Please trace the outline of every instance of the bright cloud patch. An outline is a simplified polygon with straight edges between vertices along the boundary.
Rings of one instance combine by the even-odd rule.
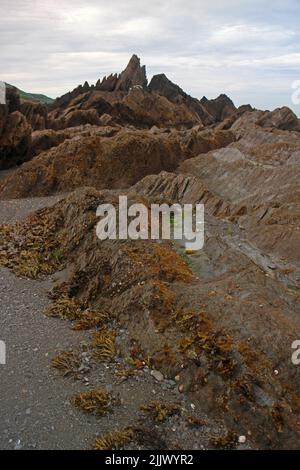
[[[225,2],[197,0],[170,0],[149,2],[145,0],[115,0],[112,5],[103,0],[87,0],[83,3],[78,0],[46,0],[42,2],[17,0],[2,0],[0,23],[1,80],[9,82],[32,92],[42,92],[55,97],[86,81],[93,82],[111,72],[117,72],[123,69],[132,53],[137,53],[147,67],[149,78],[152,74],[163,72],[188,92],[198,97],[205,95],[210,98],[224,92],[230,94],[237,105],[250,102],[256,107],[271,108],[285,104],[300,112],[291,100],[291,84],[299,79],[300,47],[299,27],[300,7],[298,0],[279,1],[257,0],[229,0]]]

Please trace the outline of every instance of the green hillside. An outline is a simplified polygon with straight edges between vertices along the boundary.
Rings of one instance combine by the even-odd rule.
[[[43,103],[48,104],[49,104],[53,103],[54,99],[42,94],[39,94],[29,93],[14,87],[18,89],[21,99],[26,100],[34,101]],[[5,84],[8,86],[12,86],[13,85]]]

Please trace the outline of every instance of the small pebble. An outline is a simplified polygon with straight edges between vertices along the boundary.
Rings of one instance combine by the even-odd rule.
[[[154,369],[151,371],[151,375],[158,381],[160,381],[164,380],[164,377],[162,373],[161,372]]]

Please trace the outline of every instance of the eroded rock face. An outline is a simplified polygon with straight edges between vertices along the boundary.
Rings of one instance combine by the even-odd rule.
[[[190,131],[186,131],[181,133],[180,141],[184,154],[188,158],[201,154],[205,154],[211,150],[219,148],[226,147],[234,141],[235,137],[233,133],[229,131],[208,129],[204,130],[199,130],[194,128]]]
[[[47,107],[40,103],[20,100],[19,92],[15,87],[6,86],[6,105],[0,105],[0,169],[8,169],[20,164],[29,159],[31,155],[29,149],[31,142],[31,136],[32,130],[45,128],[47,124]]]
[[[118,74],[112,74],[107,77],[104,77],[101,82],[100,78],[96,83],[95,87],[97,90],[111,92],[115,90],[118,80]]]
[[[23,166],[3,183],[1,190],[1,197],[22,197],[26,195],[42,195],[51,194],[58,191],[69,191],[79,186],[86,185],[102,188],[126,188],[133,184],[147,174],[157,173],[163,169],[170,171],[174,170],[182,157],[179,143],[168,139],[166,136],[154,136],[147,133],[130,131],[118,133],[112,138],[97,136],[66,140],[62,143],[41,154]]]
[[[111,93],[94,90],[88,94],[82,95],[71,101],[66,109],[57,109],[51,112],[49,116],[49,127],[55,129],[62,129],[76,123],[69,121],[69,116],[75,113],[79,116],[82,115],[82,120],[81,124],[88,122],[95,124],[97,121],[96,117],[98,114],[98,123],[100,124],[103,115],[110,116],[112,121],[117,124],[125,126],[129,125],[139,128],[150,128],[157,124],[161,127],[191,127],[196,124],[201,124],[201,120],[197,113],[187,107],[184,103],[180,104],[175,104],[159,94],[149,92],[149,90],[140,88],[133,87],[128,93],[118,92]],[[85,119],[85,112],[88,116],[93,110],[95,119]]]
[[[237,110],[234,104],[230,98],[224,94],[223,94],[215,99],[209,100],[204,96],[200,101],[202,105],[209,113],[213,118],[214,122],[220,122],[234,114]]]
[[[23,101],[20,107],[20,110],[24,115],[31,126],[33,131],[38,130],[44,130],[47,126],[47,119],[48,111],[47,106],[41,103],[34,102],[28,101]]]
[[[49,128],[60,129],[76,124],[66,121],[66,115],[73,112],[95,109],[100,117],[104,114],[111,115],[115,123],[132,125],[139,128],[150,128],[155,125],[161,127],[169,126],[190,128],[196,125],[210,125],[229,117],[236,109],[230,99],[223,95],[215,100],[205,100],[204,104],[198,100],[188,95],[177,85],[173,83],[163,74],[155,75],[148,86],[145,67],[140,65],[140,60],[137,56],[133,55],[126,68],[120,75],[112,74],[98,81],[94,87],[87,84],[78,87],[55,101],[51,108],[49,119]],[[90,121],[82,120],[81,125]]]
[[[199,185],[205,186],[208,192],[204,198],[207,210],[217,217],[227,218],[244,227],[251,242],[261,250],[292,263],[286,270],[291,269],[291,284],[295,282],[297,276],[294,264],[299,264],[300,255],[299,248],[300,244],[299,231],[294,229],[300,225],[298,205],[300,190],[299,186],[300,166],[300,145],[298,132],[291,132],[268,129],[264,130],[258,126],[250,127],[243,137],[231,144],[225,149],[216,150],[192,159],[182,162],[177,172],[193,175],[197,180]],[[282,272],[286,268],[282,264]]]
[[[10,86],[6,86],[6,103],[8,107],[8,113],[12,113],[16,111],[20,111],[21,101],[20,102],[20,97],[18,91],[15,87]]]
[[[155,91],[169,99],[169,100],[174,101],[182,97],[187,97],[187,95],[180,87],[169,80],[165,74],[158,74],[153,77],[149,85],[150,90]]]
[[[150,92],[148,90],[132,89],[122,102],[128,109],[128,116],[133,115],[134,119],[133,124],[138,126],[142,123],[149,128],[157,124],[161,127],[190,128],[196,124],[201,124],[201,120],[196,113],[183,103],[173,103],[163,96],[156,93]],[[121,115],[124,124],[126,121],[125,115]]]
[[[18,111],[8,114],[7,109],[2,107],[2,114],[6,115],[6,119],[2,119],[2,128],[0,132],[0,169],[7,169],[20,164],[28,159],[28,151],[31,140],[31,127],[28,123],[24,115]]]
[[[203,130],[197,127],[187,131],[170,131],[166,129],[153,128],[149,131],[124,130],[121,126],[93,126],[89,124],[56,131],[52,130],[35,131],[32,136],[32,141],[29,152],[30,159],[39,155],[38,160],[34,159],[10,179],[4,182],[2,196],[7,197],[21,197],[26,194],[43,195],[49,195],[56,191],[73,189],[83,184],[94,186],[98,188],[127,187],[134,183],[147,174],[156,174],[163,170],[174,171],[182,160],[216,149],[228,146],[234,141],[234,134],[229,131],[211,129]],[[17,187],[13,182],[16,177],[18,181]],[[84,174],[85,182],[81,178],[80,173]],[[26,181],[31,181],[26,190]],[[113,158],[110,162],[110,154]]]
[[[88,124],[97,125],[100,123],[98,114],[95,109],[90,109],[88,110],[75,110],[70,112],[66,115],[64,119],[63,128],[75,127],[76,126]]]
[[[68,138],[69,134],[62,132],[57,132],[51,129],[39,131],[34,131],[32,134],[32,139],[30,147],[30,156],[33,157],[39,154],[44,151],[49,149],[53,147],[57,147],[61,143]]]
[[[203,124],[206,125],[212,124],[214,120],[213,116],[207,111],[197,99],[191,97],[187,94],[177,85],[172,82],[167,78],[165,74],[154,75],[149,85],[149,89],[165,97],[169,100],[177,104],[185,104],[188,108],[188,109],[197,114]]]
[[[241,136],[251,128],[253,129],[253,126],[258,126],[264,128],[266,128],[282,130],[299,131],[299,120],[292,110],[287,107],[278,108],[271,112],[267,111],[255,110],[251,112],[246,111],[232,124],[232,128],[236,133],[239,132]]]
[[[61,107],[66,107],[71,100],[89,91],[90,91],[90,87],[88,83],[87,82],[83,85],[84,86],[80,85],[73,90],[74,91],[69,92],[62,96],[56,99],[52,105],[51,104],[51,109],[55,109]]]
[[[102,127],[87,124],[56,131],[49,129],[41,131],[34,131],[32,134],[32,140],[29,151],[30,157],[31,158],[45,151],[57,146],[66,140],[77,141],[93,136],[112,137],[118,133],[121,128],[116,126],[113,127],[106,125]]]
[[[2,104],[0,104],[0,138],[4,130],[4,128],[8,113],[8,107],[6,105]]]
[[[127,66],[123,72],[119,75],[113,74],[107,77],[104,77],[102,81],[99,80],[96,85],[96,89],[102,91],[109,91],[107,92],[119,91],[128,92],[132,87],[136,86],[144,88],[147,86],[146,67],[140,65],[140,59],[134,54],[131,58]]]
[[[147,86],[147,81],[145,65],[141,67],[140,63],[140,59],[135,55],[133,55],[130,60],[125,70],[121,74],[116,84],[115,90],[125,91],[129,91],[133,86],[139,86],[143,88]]]
[[[258,122],[258,125],[265,127],[272,127],[283,130],[295,130],[300,131],[300,121],[292,110],[287,107],[281,107],[283,108],[278,108],[271,112],[266,112],[261,118]]]

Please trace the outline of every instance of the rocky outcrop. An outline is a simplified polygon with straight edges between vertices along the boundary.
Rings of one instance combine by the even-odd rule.
[[[285,270],[290,273],[287,278],[291,284],[296,283],[297,273],[294,265],[299,265],[300,254],[299,249],[300,243],[299,232],[294,228],[300,224],[298,205],[299,198],[300,148],[298,132],[291,132],[268,129],[263,129],[258,126],[250,127],[242,138],[226,147],[203,154],[195,158],[189,159],[181,163],[177,172],[195,176],[199,184],[205,185],[208,191],[207,196],[204,200],[207,209],[215,216],[231,220],[246,229],[248,240],[261,251],[265,251],[278,259],[284,259],[292,265],[288,267],[282,266],[282,272],[278,269],[277,276],[284,276]],[[216,204],[215,195],[220,199]]]
[[[51,109],[61,108],[65,107],[69,104],[71,100],[85,93],[89,92],[91,88],[90,87],[87,81],[86,83],[85,81],[84,85],[80,85],[77,87],[72,91],[67,93],[56,99],[52,105],[51,104]]]
[[[11,86],[6,86],[6,104],[8,107],[8,113],[12,113],[16,111],[20,111],[21,102],[18,90],[15,87]]]
[[[63,128],[75,127],[76,126],[88,124],[95,125],[99,125],[99,116],[96,110],[95,109],[81,110],[77,110],[79,109],[72,111],[71,111],[64,117],[63,124]]]
[[[40,131],[34,131],[32,134],[32,139],[29,151],[31,158],[41,153],[46,150],[48,150],[53,147],[56,147],[69,137],[68,133],[61,132],[57,132],[51,129],[48,129]]]
[[[228,117],[226,118],[218,124],[216,126],[217,129],[224,130],[230,129],[237,120],[245,113],[249,113],[254,111],[254,110],[251,105],[247,104],[249,105],[243,105],[241,106],[234,112]]]
[[[185,158],[190,158],[197,155],[206,153],[211,150],[226,147],[230,144],[235,140],[234,134],[232,132],[224,130],[212,129],[200,130],[196,128],[191,129],[193,130],[183,132],[180,134],[179,139]]]
[[[14,197],[24,197],[28,195],[47,195],[62,191],[68,191],[83,185],[93,186],[97,188],[125,188],[135,183],[147,174],[157,173],[162,170],[173,171],[177,166],[181,158],[181,150],[178,142],[169,140],[167,136],[155,136],[145,132],[128,131],[119,133],[111,138],[105,138],[96,135],[91,137],[67,140],[56,147],[44,152],[25,164],[3,182],[0,191],[1,197],[7,198]]]
[[[58,146],[58,145],[67,140],[73,141],[77,141],[94,136],[111,137],[115,135],[120,131],[120,127],[115,126],[113,127],[106,125],[102,127],[87,124],[60,130],[47,129],[42,131],[36,131],[32,133],[32,140],[29,151],[29,156],[31,158],[45,151]]]
[[[118,91],[128,92],[133,86],[144,88],[147,86],[146,68],[140,65],[140,59],[134,54],[131,58],[127,66],[123,72],[119,75],[115,74],[103,78],[102,82],[98,81],[96,84],[96,89],[109,92]]]
[[[56,131],[50,129],[33,132],[28,158],[38,157],[24,165],[12,178],[4,182],[2,196],[7,197],[20,197],[26,194],[47,195],[57,192],[73,189],[84,184],[101,188],[127,187],[135,182],[140,178],[150,173],[156,174],[163,170],[174,171],[182,160],[215,149],[228,146],[234,139],[234,135],[229,131],[192,129],[191,131],[172,131],[155,128],[150,132],[144,131],[122,130],[121,126],[94,126],[88,125],[69,128]]]
[[[164,73],[160,74],[154,75],[149,85],[149,89],[158,93],[166,97],[171,101],[180,101],[181,97],[187,99],[188,95],[177,85],[170,81]]]
[[[78,125],[80,122],[69,121],[69,116],[75,113],[79,116],[82,114],[81,124],[87,123],[96,124],[102,122],[101,118],[105,114],[105,122],[113,123],[125,126],[131,125],[137,128],[150,128],[155,125],[162,127],[191,127],[197,124],[201,124],[201,120],[197,113],[188,108],[185,103],[177,104],[158,94],[142,88],[134,87],[126,94],[119,92],[110,93],[94,90],[88,94],[84,95],[82,100],[75,99],[70,102],[68,108],[57,109],[51,112],[48,117],[49,127],[53,129],[62,129],[74,125]],[[95,113],[93,119],[84,119],[85,113],[89,113],[96,110],[98,118]]]
[[[60,129],[75,125],[88,123],[96,124],[96,119],[86,121],[83,114],[81,123],[79,120],[69,122],[65,119],[68,113],[95,109],[100,117],[104,114],[112,116],[113,122],[124,125],[132,125],[139,128],[150,128],[154,125],[160,127],[183,127],[188,128],[198,125],[205,126],[215,124],[232,115],[236,110],[231,100],[223,94],[215,100],[206,100],[205,98],[201,101],[188,95],[180,87],[169,80],[165,74],[154,75],[148,87],[145,66],[140,66],[140,59],[134,54],[122,74],[112,74],[97,81],[96,86],[90,86],[87,82],[82,86],[78,87],[55,101],[51,108],[48,126],[54,129]]]
[[[201,119],[203,124],[207,125],[222,121],[227,118],[228,118],[238,110],[230,99],[224,94],[213,100],[209,100],[204,96],[200,101],[186,94],[180,87],[169,80],[165,74],[160,74],[153,77],[149,85],[150,90],[155,91],[169,99],[171,101],[178,103],[185,102],[189,108],[196,112]]]
[[[104,77],[102,81],[98,80],[95,86],[90,86],[86,81],[83,86],[80,85],[72,91],[55,100],[51,107],[52,110],[64,109],[70,106],[75,99],[82,96],[83,101],[87,98],[84,94],[90,93],[94,90],[104,92],[114,93],[120,92],[127,93],[131,88],[136,86],[143,88],[147,87],[146,67],[140,65],[140,59],[135,55],[133,55],[124,71],[120,75],[112,74],[107,77]]]
[[[271,112],[270,111],[252,110],[252,112],[245,112],[233,123],[232,128],[235,132],[239,132],[241,136],[250,129],[256,128],[258,134],[262,134],[260,128],[289,131],[300,131],[299,120],[295,114],[290,108],[286,107],[281,107],[283,108],[278,108]]]
[[[41,103],[30,101],[23,101],[20,107],[20,110],[24,115],[31,126],[33,131],[38,130],[44,130],[47,126],[47,120],[48,110],[47,106]]]
[[[18,111],[15,111],[7,115],[4,107],[1,106],[2,110],[2,115],[6,115],[6,119],[2,119],[2,129],[0,129],[0,169],[7,169],[26,161],[28,157],[28,151],[31,140],[31,127],[28,123],[24,115]]]
[[[292,110],[287,107],[281,107],[283,108],[278,108],[271,112],[265,112],[261,118],[257,122],[257,124],[263,127],[272,127],[283,130],[295,130],[300,131],[300,121]]]
[[[16,111],[19,111],[26,117],[27,121],[31,126],[33,130],[41,130],[47,128],[47,119],[48,109],[46,105],[40,102],[27,100],[22,100],[18,89],[10,85],[6,85],[6,103],[8,108],[8,112],[12,113]]]
[[[6,88],[6,104],[0,104],[0,170],[7,169],[20,164],[28,159],[28,151],[31,140],[31,127],[26,118],[20,111],[21,103],[18,91],[15,87],[10,86]]]
[[[8,109],[7,105],[1,104],[0,105],[0,137],[1,137],[4,131],[4,129],[8,113]]]
[[[158,74],[153,77],[149,85],[149,89],[165,97],[169,100],[177,104],[185,104],[189,110],[197,114],[203,124],[206,125],[212,124],[214,122],[213,118],[197,99],[193,98],[187,94],[177,85],[172,82],[167,78],[165,74]]]
[[[95,87],[96,91],[97,90],[108,92],[113,92],[116,88],[116,86],[118,82],[118,74],[111,74],[107,77],[105,76],[102,80],[102,81],[99,79],[96,84]]]
[[[130,60],[125,70],[121,74],[116,84],[115,90],[118,91],[118,90],[128,92],[133,86],[139,86],[143,88],[147,86],[147,82],[146,71],[145,66],[140,66],[140,59],[135,55],[133,55]]]
[[[226,94],[222,94],[215,99],[209,100],[204,96],[200,101],[202,105],[213,118],[214,122],[220,122],[234,114],[237,110],[234,104],[230,98]]]
[[[126,106],[128,110],[128,118],[121,114],[122,122],[124,123],[130,119],[130,115],[134,117],[134,122],[132,119],[131,123],[138,127],[142,124],[149,128],[155,125],[159,125],[159,127],[189,128],[194,126],[196,124],[202,124],[201,120],[197,114],[184,103],[174,103],[165,97],[151,91],[138,89],[132,89],[123,99],[121,104]]]

